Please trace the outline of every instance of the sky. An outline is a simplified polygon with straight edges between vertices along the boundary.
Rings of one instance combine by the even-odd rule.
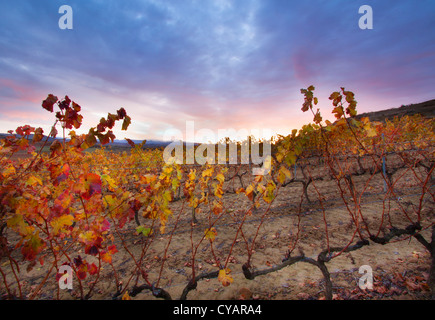
[[[171,132],[187,135],[187,126],[194,124],[194,140],[219,138],[219,132],[232,129],[236,132],[286,134],[312,121],[312,115],[301,111],[303,100],[300,90],[314,84],[323,118],[332,120],[332,106],[329,95],[343,87],[355,93],[359,113],[398,107],[435,98],[435,0],[383,0],[329,0],[131,0],[127,1],[115,0],[1,0],[0,5],[0,133],[26,124],[43,128],[47,135],[56,118],[40,106],[49,93],[61,98],[67,95],[81,106],[84,123],[77,133],[85,133],[108,113],[124,107],[133,121],[127,131],[121,131],[121,123],[114,127],[116,138],[167,140]],[[373,16],[373,29],[361,29],[358,22],[365,15],[358,10],[363,5],[371,5]],[[58,24],[66,12],[58,12],[63,4],[72,8],[72,29],[61,29]],[[206,139],[199,134],[205,130],[210,134]]]

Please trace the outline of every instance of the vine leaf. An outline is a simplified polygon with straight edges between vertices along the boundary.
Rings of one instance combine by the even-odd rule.
[[[39,233],[37,230],[36,233],[31,235],[29,239],[25,242],[21,250],[22,253],[25,260],[31,261],[35,260],[36,256],[46,247],[45,242],[39,237]]]
[[[73,224],[74,218],[72,215],[64,215],[53,219],[50,223],[53,228],[53,234],[58,236],[59,232],[65,232],[64,226],[70,226]]]
[[[217,232],[215,228],[213,227],[211,228],[209,228],[205,230],[205,238],[210,240],[212,243],[217,235]]]
[[[53,108],[54,104],[58,101],[58,98],[52,94],[49,94],[47,98],[42,102],[42,107],[48,111],[53,112]]]
[[[97,174],[93,173],[89,173],[81,176],[75,186],[75,191],[79,193],[85,200],[89,200],[94,194],[101,194],[101,190],[102,184],[101,177]]]
[[[233,279],[231,275],[230,276],[231,270],[228,268],[224,268],[226,269],[221,269],[219,272],[218,278],[218,282],[219,280],[225,288],[226,287],[230,285],[233,281]]]

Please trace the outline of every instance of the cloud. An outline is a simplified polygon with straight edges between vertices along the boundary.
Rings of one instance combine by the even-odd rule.
[[[366,1],[374,10],[374,30],[358,29],[359,4],[347,1],[328,1],[314,0],[299,2],[283,0],[249,0],[241,2],[212,0],[159,1],[155,0],[122,2],[113,0],[68,1],[73,10],[74,30],[60,30],[57,25],[59,17],[58,8],[65,3],[61,1],[6,1],[0,3],[0,114],[3,126],[13,118],[25,120],[25,114],[43,124],[51,123],[39,105],[49,92],[59,96],[68,95],[82,105],[87,125],[93,125],[100,117],[123,106],[134,119],[128,133],[137,138],[158,139],[167,128],[183,128],[186,121],[195,120],[198,127],[221,128],[251,128],[267,126],[281,132],[300,126],[309,118],[299,110],[303,99],[299,90],[313,84],[324,108],[328,108],[328,94],[344,86],[356,93],[360,112],[433,99],[435,52],[435,20],[432,13],[435,7],[432,0],[421,1],[416,5],[406,1]]]

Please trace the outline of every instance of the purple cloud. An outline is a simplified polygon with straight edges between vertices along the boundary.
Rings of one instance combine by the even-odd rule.
[[[360,112],[386,108],[432,99],[435,80],[432,70],[435,64],[435,4],[429,0],[413,4],[407,1],[366,1],[374,10],[374,30],[361,30],[358,26],[360,4],[347,1],[328,2],[317,0],[306,1],[252,0],[240,2],[218,0],[196,1],[70,1],[74,16],[74,30],[59,30],[58,25],[60,1],[40,2],[7,0],[0,3],[0,124],[5,132],[29,115],[28,122],[35,119],[41,125],[48,126],[51,121],[39,106],[47,94],[68,95],[82,105],[87,125],[92,125],[103,115],[124,106],[133,119],[129,132],[116,132],[120,138],[127,136],[140,139],[160,139],[166,128],[183,128],[185,121],[194,120],[198,126],[216,130],[225,126],[232,128],[259,128],[267,126],[282,134],[300,126],[310,119],[300,111],[302,100],[299,89],[314,84],[325,113],[329,112],[329,93],[343,86],[356,93]]]

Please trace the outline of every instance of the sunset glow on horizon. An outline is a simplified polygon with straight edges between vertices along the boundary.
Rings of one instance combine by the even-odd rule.
[[[43,128],[48,135],[55,117],[40,106],[50,92],[60,99],[67,95],[82,107],[84,122],[78,133],[85,133],[102,118],[123,106],[132,120],[128,131],[122,131],[119,124],[113,130],[117,138],[162,140],[169,129],[185,132],[187,121],[194,121],[196,130],[205,129],[216,132],[227,129],[270,130],[275,134],[285,135],[312,121],[312,114],[300,111],[304,99],[299,90],[314,84],[323,118],[332,120],[330,94],[343,87],[355,93],[359,113],[381,110],[435,99],[435,2],[430,0],[416,2],[406,1],[358,1],[200,0],[161,1],[151,0],[117,1],[113,0],[95,1],[13,1],[8,0],[0,2],[0,132],[4,133],[24,124]],[[358,23],[362,15],[358,11],[363,4],[373,8],[373,29],[360,30]],[[64,4],[73,9],[73,29],[59,29],[60,8]]]

